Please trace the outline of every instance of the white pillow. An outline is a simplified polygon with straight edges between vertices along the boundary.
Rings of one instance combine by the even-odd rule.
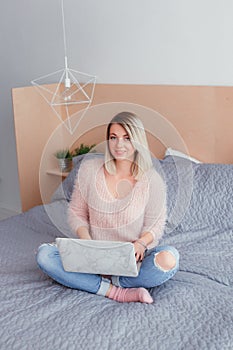
[[[191,157],[188,155],[182,152],[171,148],[167,148],[166,152],[165,153],[165,157],[170,155],[171,156],[176,156],[184,158],[196,163],[201,163],[201,161],[195,158]]]

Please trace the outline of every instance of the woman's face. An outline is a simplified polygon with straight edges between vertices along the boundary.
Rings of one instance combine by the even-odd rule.
[[[112,155],[116,160],[120,160],[127,159],[132,161],[134,158],[134,154],[135,150],[132,144],[129,136],[125,129],[119,124],[112,124],[110,128],[109,139],[109,149]]]

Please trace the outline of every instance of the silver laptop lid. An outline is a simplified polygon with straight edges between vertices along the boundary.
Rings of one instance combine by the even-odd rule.
[[[90,273],[107,275],[126,276],[137,276],[139,267],[137,263],[136,263],[134,247],[133,243],[126,242],[91,240],[87,240],[68,238],[57,238],[56,242],[61,258],[63,266],[66,271],[73,272]]]

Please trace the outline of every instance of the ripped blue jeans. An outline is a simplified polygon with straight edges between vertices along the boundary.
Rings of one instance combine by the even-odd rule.
[[[138,287],[151,288],[162,284],[174,276],[178,269],[179,265],[179,253],[173,246],[159,246],[147,251],[141,265],[140,271],[137,277],[112,276],[112,281],[99,275],[74,272],[68,272],[64,270],[58,249],[54,244],[43,244],[38,248],[37,258],[37,262],[42,271],[54,280],[59,283],[70,288],[86,291],[88,292],[105,296],[111,283],[124,288],[129,288]],[[173,269],[166,271],[156,264],[155,259],[156,254],[163,251],[168,251],[176,258],[176,264]]]

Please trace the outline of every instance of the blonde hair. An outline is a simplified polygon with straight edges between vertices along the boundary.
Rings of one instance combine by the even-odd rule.
[[[115,160],[112,155],[109,148],[109,143],[110,129],[113,124],[120,124],[126,131],[135,150],[135,155],[134,160],[131,167],[131,172],[137,181],[142,177],[143,174],[153,166],[146,135],[144,127],[142,122],[135,113],[127,112],[121,112],[114,116],[108,125],[107,130],[106,136],[107,142],[107,146],[105,152],[105,168],[109,174],[114,175],[116,172]]]

